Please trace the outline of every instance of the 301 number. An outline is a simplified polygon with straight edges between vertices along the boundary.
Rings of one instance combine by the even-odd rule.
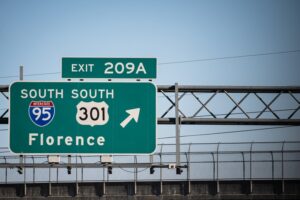
[[[102,117],[101,120],[105,121],[105,111],[104,107],[100,108],[100,109],[96,107],[92,107],[89,111],[88,113],[88,109],[84,107],[82,107],[78,110],[82,111],[81,115],[79,117],[80,120],[85,120],[90,119],[94,121],[96,121],[100,119],[100,117]]]
[[[79,124],[84,125],[88,125],[92,126],[99,125],[104,125],[108,122],[109,118],[109,115],[108,110],[109,106],[104,101],[102,102],[84,102],[82,101],[76,106],[77,108],[76,120]]]

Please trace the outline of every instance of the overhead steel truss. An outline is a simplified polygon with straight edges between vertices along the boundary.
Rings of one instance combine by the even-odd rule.
[[[176,152],[170,152],[176,156],[176,168],[186,168],[188,173],[188,178],[190,175],[190,159],[183,163],[180,159],[180,156],[188,155],[188,158],[192,153],[185,154],[180,149],[180,124],[199,125],[201,124],[206,125],[291,125],[300,126],[300,86],[289,86],[270,86],[266,87],[256,86],[190,86],[176,84],[174,85],[159,85],[157,91],[159,95],[159,100],[163,99],[165,105],[171,104],[161,114],[157,119],[157,124],[166,125],[176,124]],[[169,163],[162,163],[162,159],[158,162],[153,162],[153,156],[163,156],[162,152],[150,156],[150,162],[138,163],[136,157],[134,163],[114,163],[106,165],[99,163],[62,163],[58,164],[42,163],[34,163],[34,155],[33,158],[33,163],[24,163],[24,157],[19,156],[19,162],[11,163],[6,162],[7,157],[3,157],[5,163],[0,163],[0,168],[6,168],[18,166],[22,168],[65,168],[71,166],[76,168],[106,168],[110,167],[129,168],[134,168],[135,176],[137,178],[137,168],[160,168],[160,173],[163,168],[169,168]],[[298,152],[290,152],[283,150],[284,142],[283,142],[281,151],[270,151],[272,159],[272,178],[274,178],[274,162],[281,162],[282,166],[282,179],[284,179],[284,161],[288,161],[283,158],[285,153],[300,153]],[[223,154],[219,150],[219,144],[216,152],[205,152],[212,155],[212,161],[214,168],[214,179],[218,179],[219,154]],[[237,152],[242,155],[243,171],[243,179],[245,179],[245,174],[246,162],[255,162],[252,158],[252,147],[253,143],[251,143],[250,151]],[[3,107],[0,111],[0,124],[8,124],[8,109]],[[2,98],[9,100],[9,85],[0,86],[0,91]],[[273,159],[273,154],[281,154],[281,160],[277,160]],[[250,154],[249,160],[247,161],[243,155]],[[252,177],[252,168],[250,163],[250,180]],[[224,102],[228,102],[225,110]],[[196,152],[199,155],[204,152]],[[189,106],[189,110],[185,109]]]
[[[178,104],[181,105],[180,101],[184,99],[188,94],[192,96],[194,100],[198,102],[198,106],[196,108],[194,113],[188,115],[178,106],[178,111],[180,114],[180,124],[195,124],[218,125],[300,125],[300,117],[296,115],[300,108],[300,101],[298,96],[300,93],[300,86],[293,87],[271,86],[267,87],[255,86],[186,86],[178,86],[178,91],[179,95],[178,100]],[[166,117],[167,115],[176,105],[175,101],[170,96],[170,94],[176,94],[176,86],[158,86],[158,91],[172,104],[158,119],[158,124],[175,124],[177,118],[170,117]],[[272,105],[276,104],[282,95],[289,96],[294,101],[295,107],[290,109],[289,115],[281,116],[276,113],[278,110],[273,109]],[[220,115],[210,108],[210,104],[220,95],[232,104],[232,108]],[[260,105],[260,107],[257,106],[255,114],[250,115],[248,111],[241,105],[248,100],[252,96],[253,105]],[[215,110],[221,110],[223,103],[215,104],[214,102]],[[201,111],[206,111],[207,115],[201,117],[197,117]],[[271,100],[266,101],[262,95],[267,95],[271,96]],[[210,96],[204,100],[200,98],[205,94]],[[273,115],[267,117],[263,114],[270,113]],[[239,110],[239,117],[235,117]],[[241,96],[239,99],[234,94]]]
[[[157,90],[170,104],[163,114],[157,118],[157,123],[162,125],[167,124],[176,124],[176,122],[182,124],[195,124],[218,125],[300,125],[300,118],[297,114],[300,109],[300,101],[299,97],[300,93],[300,86],[240,86],[196,86],[178,85],[159,85]],[[278,111],[271,106],[279,102],[282,104],[280,98],[285,95],[289,97],[293,104],[294,107],[289,109],[290,113],[283,116],[278,114]],[[232,108],[222,114],[216,113],[223,107],[223,103],[216,104],[214,100],[220,96],[227,99],[227,103],[231,103]],[[183,105],[181,103],[185,98],[192,103],[196,103],[194,113],[190,114],[185,113]],[[259,105],[256,109],[255,115],[246,109],[248,105],[242,105],[251,97],[251,101],[257,101],[252,104],[255,105]],[[8,124],[8,108],[1,110],[0,116],[0,124]],[[9,85],[2,85],[0,88],[0,92],[4,98],[8,100]],[[206,112],[206,115],[199,117],[198,115],[202,112]],[[175,110],[175,115],[170,116],[171,110]],[[271,99],[265,97],[266,94],[272,97]],[[241,113],[237,118],[237,111]],[[210,109],[212,104],[215,109]],[[209,97],[205,99],[203,96],[205,95]],[[239,97],[235,97],[237,93]],[[187,96],[191,97],[193,98],[187,98]]]
[[[170,105],[157,120],[157,124],[166,125],[176,124],[176,165],[180,166],[180,124],[228,125],[300,125],[300,96],[300,86],[194,86],[178,85],[176,82],[175,85],[162,85],[158,86],[157,92],[161,94]],[[7,115],[8,108],[2,112],[0,119],[0,124],[8,124],[8,119]],[[9,85],[0,86],[0,93],[8,100]],[[184,110],[187,106],[195,109],[191,114]],[[283,115],[277,114],[283,110],[290,112]],[[286,109],[281,109],[287,104],[293,107]],[[224,114],[219,114],[220,110],[224,110]],[[249,111],[249,106],[256,111]],[[198,115],[203,112],[208,113],[205,115]],[[171,110],[175,110],[174,115],[171,114]],[[227,102],[227,109],[223,109]],[[250,103],[246,101],[251,99]],[[281,104],[278,109],[278,104]]]

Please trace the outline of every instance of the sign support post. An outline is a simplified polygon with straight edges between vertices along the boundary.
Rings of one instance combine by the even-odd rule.
[[[179,107],[178,90],[178,83],[175,83],[175,110],[176,126],[176,165],[179,166],[180,166],[180,122],[179,111]]]
[[[24,67],[21,65],[19,68],[19,80],[22,81],[23,79],[24,74],[23,69]]]

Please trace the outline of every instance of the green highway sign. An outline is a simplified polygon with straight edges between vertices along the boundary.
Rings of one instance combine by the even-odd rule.
[[[10,118],[9,122],[10,142],[10,148],[14,153],[23,154],[149,154],[155,151],[156,145],[156,86],[151,83],[113,82],[14,82],[10,87]]]
[[[156,67],[157,63],[156,58],[74,58],[69,57],[65,58],[62,58],[62,78],[105,78],[112,79],[110,78],[123,79],[127,79],[131,78],[138,79],[155,79],[157,75]]]

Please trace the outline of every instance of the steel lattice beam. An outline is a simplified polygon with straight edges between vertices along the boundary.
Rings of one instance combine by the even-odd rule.
[[[180,105],[180,100],[184,98],[185,94],[190,93],[198,102],[201,107],[197,110],[193,116],[188,116],[184,114],[181,107],[177,109],[181,115],[180,120],[180,124],[187,124],[226,125],[300,125],[300,118],[293,118],[297,112],[300,112],[300,101],[294,94],[300,94],[300,87],[298,86],[247,86],[192,86],[178,85],[178,93],[180,93],[179,103]],[[298,105],[287,118],[280,118],[271,107],[271,106],[281,94],[286,94],[291,96]],[[234,107],[226,114],[224,118],[218,118],[216,113],[213,113],[209,108],[209,104],[212,99],[220,94],[223,94],[227,96],[230,101],[234,104]],[[176,116],[167,116],[170,110],[175,109],[175,102],[166,94],[171,93],[175,93],[175,85],[158,85],[158,92],[164,95],[164,97],[172,104],[163,115],[157,119],[157,124],[176,124]],[[258,102],[265,106],[256,117],[250,117],[241,105],[244,100],[248,98],[249,94],[252,94],[256,96]],[[194,117],[202,110],[206,110],[210,114],[211,118],[198,118]],[[275,94],[276,96],[269,102],[267,102],[257,94]],[[229,116],[234,114],[233,110],[240,110],[246,118],[228,118]],[[196,94],[212,93],[212,96],[206,101],[200,100]],[[6,117],[7,109],[0,116],[0,124],[8,124],[8,118]],[[4,95],[5,92],[9,92],[9,86],[3,84],[0,88],[0,92]],[[243,94],[243,98],[239,100],[235,99],[230,95],[234,93],[238,93]],[[260,116],[266,112],[271,112],[275,118],[264,118]]]
[[[300,93],[300,86],[203,86],[183,85],[179,85],[178,88],[179,92],[194,92],[209,93],[213,93],[217,91],[226,91],[230,93],[255,93],[253,92],[260,93],[277,93],[281,92],[286,93],[292,92],[293,93]],[[165,92],[175,92],[175,86],[173,85],[159,85],[158,88],[158,92],[164,91]]]
[[[193,118],[181,118],[180,123],[184,125],[188,125],[186,124],[193,125],[243,125],[293,125],[297,126],[300,125],[300,119],[242,119],[238,118],[222,119],[217,119],[213,118],[209,119]],[[158,118],[158,124],[168,125],[175,124],[175,118]]]
[[[300,117],[295,117],[295,115],[300,109],[300,101],[294,94],[300,94],[300,86],[220,86],[186,86],[182,85],[178,87],[178,93],[182,94],[178,100],[182,100],[187,94],[191,94],[199,104],[200,108],[191,116],[186,115],[184,112],[184,106],[182,106],[178,109],[181,114],[180,121],[181,124],[192,124],[215,125],[300,125]],[[163,86],[158,86],[158,92],[162,93],[165,98],[171,103],[171,105],[158,120],[158,124],[175,124],[176,118],[172,116],[166,116],[170,111],[175,108],[175,101],[167,95],[168,93],[175,94],[175,86],[171,85],[165,85]],[[276,114],[276,110],[272,109],[272,104],[278,100],[283,93],[293,100],[297,107],[292,109],[292,113],[287,117],[281,117]],[[227,98],[228,101],[233,104],[233,108],[223,114],[224,118],[216,117],[221,115],[213,112],[209,107],[209,103],[218,95],[222,95]],[[256,103],[262,105],[263,108],[260,108],[257,116],[250,116],[242,105],[245,99],[249,98],[250,94],[255,97]],[[196,117],[201,110],[205,110],[209,114],[208,117]],[[272,99],[267,101],[261,97],[261,94],[271,95]],[[199,96],[205,94],[211,94],[209,98],[201,101]],[[235,109],[241,112],[242,117],[233,117]],[[268,118],[261,116],[269,111],[273,116]],[[233,94],[241,94],[242,98],[236,100]]]

